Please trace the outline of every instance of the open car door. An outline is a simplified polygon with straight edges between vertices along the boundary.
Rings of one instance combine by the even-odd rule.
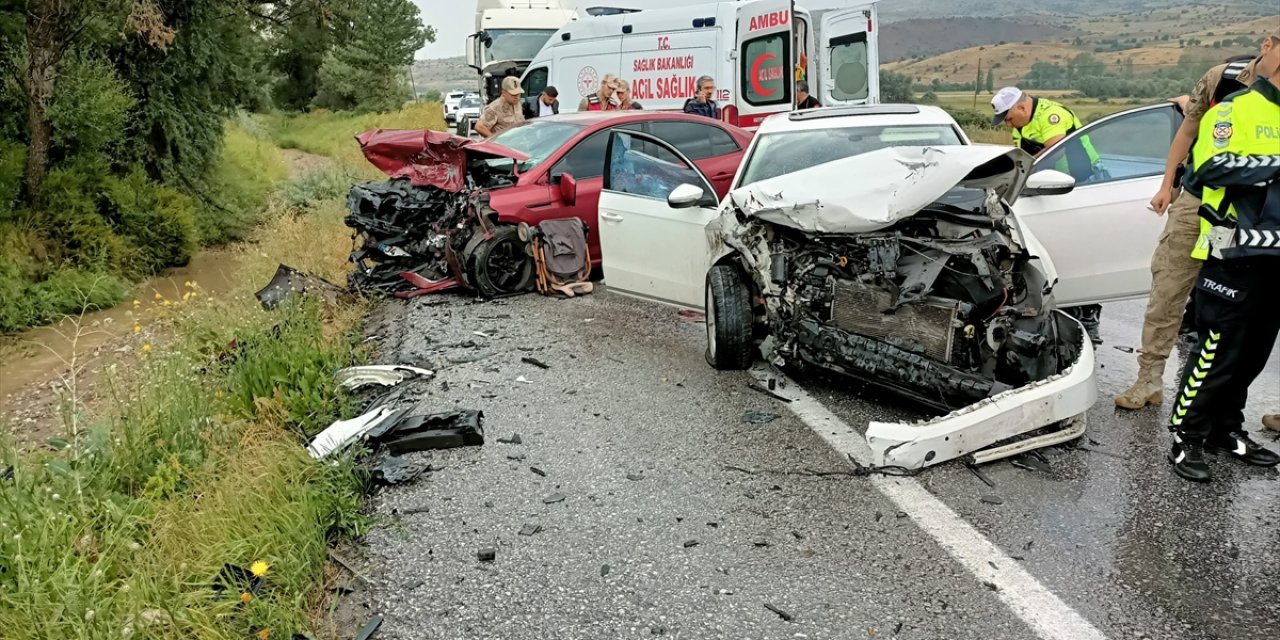
[[[710,182],[692,162],[673,147],[653,136],[637,132],[615,130],[610,133],[603,187],[599,202],[599,232],[605,282],[608,290],[630,296],[700,310],[705,305],[703,284],[711,256],[705,226],[717,216],[718,203]]]
[[[875,4],[851,8],[821,12],[816,36],[818,40],[817,81],[817,98],[823,106],[875,103],[879,102],[878,52]]]
[[[1046,195],[1024,192],[1013,205],[1019,218],[1043,244],[1059,275],[1053,294],[1060,307],[1142,298],[1148,294],[1151,286],[1150,260],[1168,217],[1155,215],[1147,206],[1161,184],[1166,156],[1183,117],[1171,103],[1128,110],[1102,119],[1083,127],[1038,157],[1032,173],[1052,169],[1072,174],[1076,181],[1075,188],[1066,194]],[[1068,162],[1069,157],[1095,157],[1092,165],[1081,168]],[[1088,144],[1096,151],[1092,155],[1080,148]]]
[[[760,0],[742,5],[738,10],[736,51],[737,55],[736,94],[739,98],[731,108],[739,109],[737,125],[753,131],[769,115],[792,110],[794,103],[792,72],[795,63],[792,32],[794,24],[791,0]]]

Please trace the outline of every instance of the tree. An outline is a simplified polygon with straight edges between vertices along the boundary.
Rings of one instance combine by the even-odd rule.
[[[913,101],[912,86],[912,80],[909,75],[881,70],[880,75],[880,89],[882,100],[889,103],[909,103]]]
[[[325,56],[319,70],[317,95],[313,103],[317,106],[334,109],[388,110],[398,107],[408,95],[404,71],[412,62],[415,52],[429,41],[434,41],[434,31],[421,25],[417,7],[409,0],[363,0],[349,16],[349,40],[334,47]]]
[[[989,93],[994,91],[994,73],[993,69],[988,69],[984,83],[985,89]]]

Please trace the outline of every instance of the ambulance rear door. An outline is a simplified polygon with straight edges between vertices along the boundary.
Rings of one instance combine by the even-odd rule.
[[[816,90],[816,97],[823,106],[879,103],[878,52],[878,28],[875,4],[868,4],[854,8],[822,12],[817,33],[817,76],[810,81],[811,89]]]
[[[733,105],[720,105],[735,110],[738,126],[754,130],[768,115],[792,110],[794,103],[792,72],[794,61],[792,46],[793,19],[790,0],[759,0],[744,5],[737,10],[737,29],[735,82]],[[730,113],[724,118],[733,123],[735,119]]]

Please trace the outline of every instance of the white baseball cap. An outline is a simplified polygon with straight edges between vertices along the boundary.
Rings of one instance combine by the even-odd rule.
[[[995,112],[992,123],[993,126],[998,126],[1002,124],[1006,118],[1008,112],[1022,100],[1023,92],[1016,87],[1003,87],[993,97],[991,102]]]

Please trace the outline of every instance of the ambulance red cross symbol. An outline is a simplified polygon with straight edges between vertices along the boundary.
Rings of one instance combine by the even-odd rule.
[[[577,82],[577,87],[580,95],[584,97],[597,92],[599,88],[598,85],[599,80],[597,71],[592,66],[582,67],[578,75]]]

